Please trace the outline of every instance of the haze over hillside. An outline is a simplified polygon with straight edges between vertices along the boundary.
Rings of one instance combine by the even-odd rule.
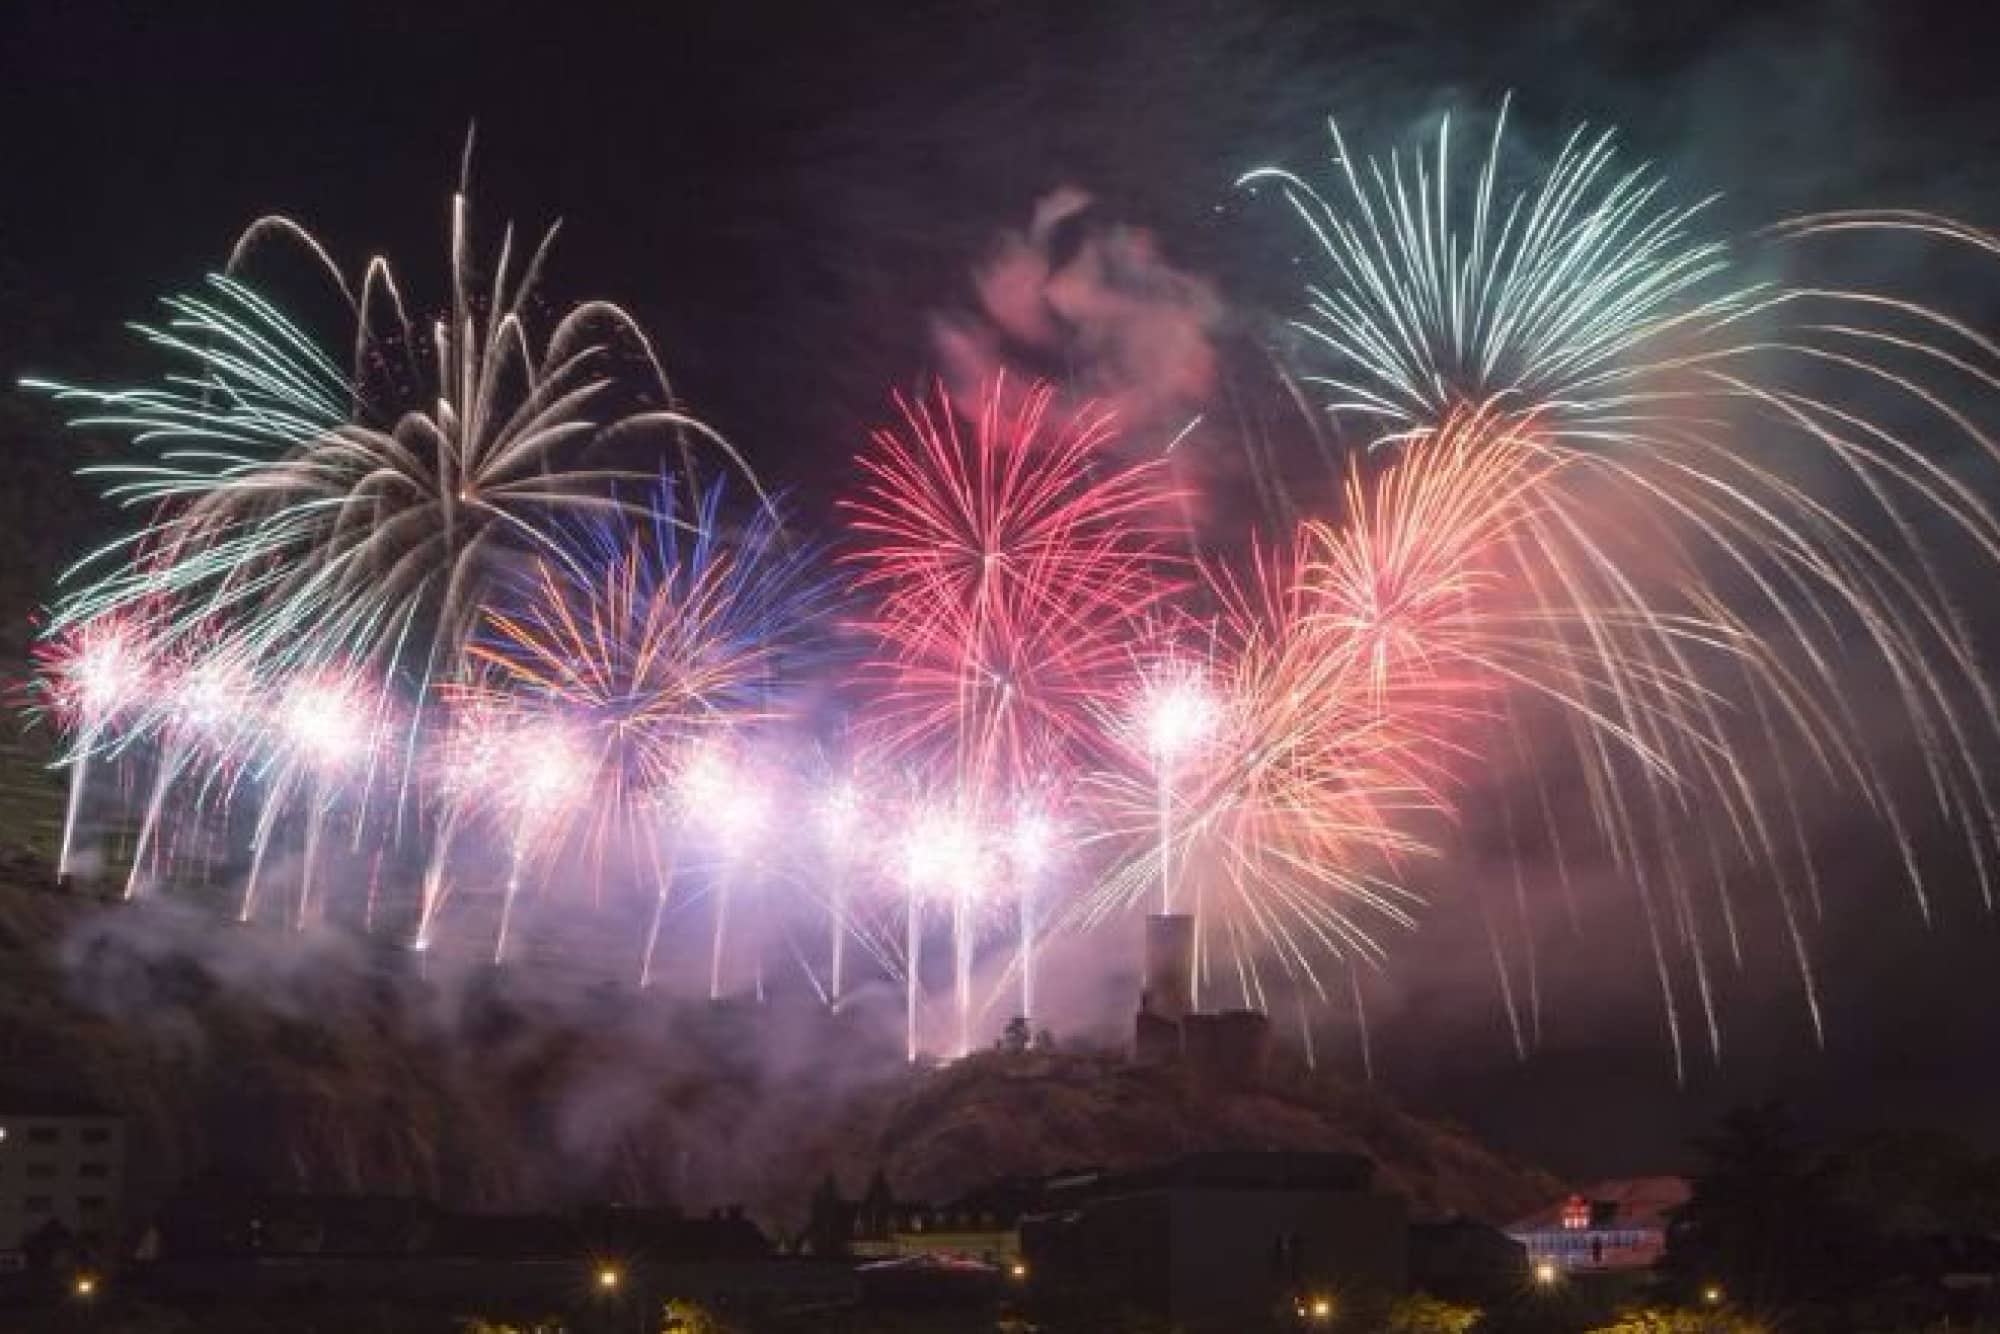
[[[708,1006],[608,986],[561,990],[487,969],[448,979],[421,977],[407,951],[327,929],[301,936],[241,927],[164,903],[105,905],[40,890],[0,887],[0,1063],[14,1092],[104,1104],[132,1118],[132,1194],[142,1210],[177,1182],[209,1169],[247,1175],[284,1190],[420,1194],[471,1207],[518,1210],[592,1200],[673,1201],[693,1210],[740,1202],[770,1228],[796,1228],[811,1190],[829,1170],[851,1194],[880,1166],[900,1198],[941,1201],[997,1176],[1134,1165],[1201,1148],[1355,1149],[1379,1160],[1384,1183],[1407,1194],[1418,1213],[1462,1212],[1502,1221],[1543,1202],[1560,1188],[1549,1176],[1500,1159],[1461,1130],[1406,1115],[1380,1094],[1287,1068],[1259,1089],[1223,1090],[1102,1052],[988,1053],[943,1069],[910,1071],[891,1024],[793,1002]]]

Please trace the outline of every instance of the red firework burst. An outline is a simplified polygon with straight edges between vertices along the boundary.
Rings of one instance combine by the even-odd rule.
[[[1090,404],[1058,420],[1051,386],[1037,382],[1021,394],[998,378],[985,386],[975,422],[956,421],[941,385],[932,401],[898,398],[901,426],[877,431],[857,461],[866,479],[858,495],[842,504],[863,544],[849,556],[856,588],[874,604],[864,627],[873,640],[871,738],[888,758],[948,764],[969,791],[999,797],[1065,769],[1094,744],[1093,706],[1117,685],[1129,648],[1126,630],[1177,586],[1177,562],[1169,550],[1172,493],[1160,463],[1121,464],[1107,456],[1114,431],[1109,412]]]

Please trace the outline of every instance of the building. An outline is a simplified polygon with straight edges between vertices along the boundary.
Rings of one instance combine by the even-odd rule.
[[[1019,1259],[1018,1220],[1039,1205],[1043,1183],[1030,1178],[1003,1178],[940,1205],[896,1201],[878,1170],[860,1201],[845,1201],[830,1177],[815,1194],[804,1237],[806,1251],[824,1258],[852,1257],[880,1261],[929,1257],[977,1262],[982,1265],[1011,1270]]]
[[[1251,1086],[1261,1081],[1268,1063],[1269,1019],[1259,1011],[1239,1010],[1211,1013],[1197,1011],[1192,1002],[1194,955],[1194,918],[1181,914],[1156,914],[1146,920],[1145,980],[1134,1030],[1134,1058],[1148,1064],[1179,1064],[1203,1082],[1232,1087]]]
[[[125,1130],[122,1118],[101,1108],[0,1095],[0,1255],[21,1252],[31,1237],[44,1232],[62,1232],[85,1248],[100,1249],[112,1239],[119,1222],[125,1172]]]
[[[1518,1295],[1528,1285],[1532,1273],[1525,1246],[1498,1229],[1470,1219],[1454,1218],[1413,1223],[1409,1235],[1408,1276],[1411,1289],[1450,1301],[1482,1306],[1494,1305]]]
[[[1036,1290],[1072,1300],[1138,1308],[1191,1331],[1258,1330],[1300,1305],[1359,1293],[1400,1292],[1406,1281],[1407,1218],[1402,1198],[1372,1191],[1373,1162],[1352,1154],[1282,1152],[1197,1153],[1151,1169],[1119,1173],[1085,1172],[1046,1182],[1042,1214],[1023,1218],[1020,1227],[1023,1262]]]
[[[1680,1177],[1662,1176],[1601,1182],[1558,1201],[1506,1227],[1507,1234],[1527,1248],[1530,1265],[1552,1264],[1566,1272],[1616,1272],[1652,1268],[1664,1254],[1670,1212],[1689,1198],[1688,1184]]]

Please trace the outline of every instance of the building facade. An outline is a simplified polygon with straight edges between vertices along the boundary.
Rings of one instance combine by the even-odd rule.
[[[1527,1248],[1530,1265],[1550,1264],[1565,1272],[1609,1272],[1648,1269],[1663,1257],[1670,1211],[1688,1200],[1688,1186],[1683,1178],[1666,1176],[1600,1182],[1513,1223],[1504,1230]]]
[[[118,1224],[125,1176],[125,1130],[121,1117],[89,1109],[33,1107],[12,1111],[0,1103],[0,1253],[20,1252],[29,1238],[54,1224],[85,1244],[101,1246],[111,1238]]]
[[[1021,1221],[1023,1260],[1034,1285],[1143,1309],[1191,1331],[1259,1330],[1299,1303],[1402,1290],[1406,1281],[1407,1217],[1402,1198],[1372,1191],[1373,1163],[1355,1155],[1277,1152],[1198,1153],[1156,1168],[1124,1173],[1087,1173],[1048,1183],[1042,1214]]]

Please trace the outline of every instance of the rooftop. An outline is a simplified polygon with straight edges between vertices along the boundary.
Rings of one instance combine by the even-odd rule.
[[[1547,1205],[1509,1224],[1505,1230],[1514,1233],[1561,1229],[1565,1205],[1578,1196],[1591,1206],[1592,1226],[1665,1227],[1668,1211],[1686,1202],[1690,1189],[1685,1179],[1677,1176],[1653,1176],[1598,1182],[1551,1201]]]

